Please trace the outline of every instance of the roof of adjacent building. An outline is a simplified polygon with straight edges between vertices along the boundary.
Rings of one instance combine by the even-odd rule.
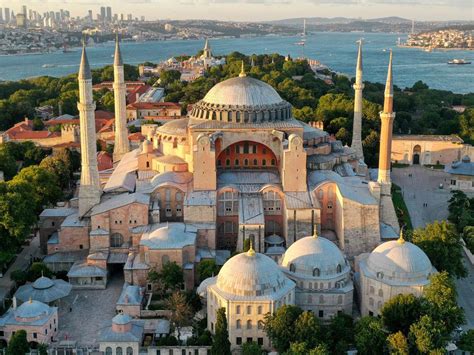
[[[148,247],[150,249],[160,250],[167,249],[182,249],[183,247],[195,245],[196,241],[197,231],[196,227],[184,223],[176,222],[166,223],[154,225],[151,230],[143,234],[140,241],[140,245]]]
[[[125,332],[115,332],[111,326],[106,328],[101,331],[99,338],[99,342],[141,342],[143,337],[144,329],[144,322],[141,320],[134,320],[129,316],[125,314],[119,314],[113,318],[112,323],[122,325],[131,323],[130,330]]]
[[[459,136],[455,135],[411,135],[407,134],[401,135],[395,135],[397,134],[393,135],[393,140],[399,140],[420,141],[440,141],[458,143],[464,143],[464,142]]]
[[[91,215],[94,215],[109,211],[118,208],[129,205],[133,203],[143,204],[148,206],[150,202],[150,195],[141,193],[125,193],[121,194],[112,196],[108,199],[104,200],[97,205],[93,207],[91,211]]]
[[[19,287],[15,294],[15,297],[23,302],[26,302],[30,299],[46,303],[52,302],[59,299],[68,296],[72,288],[72,285],[65,281],[60,279],[50,280],[52,279],[42,276],[33,283],[26,284]]]
[[[39,216],[40,217],[66,217],[78,211],[76,209],[64,207],[55,207],[57,208],[52,208],[44,209]]]
[[[147,110],[158,109],[181,109],[181,107],[179,103],[167,102],[146,102],[138,101],[127,105],[127,109]]]
[[[138,169],[138,156],[141,152],[139,148],[129,152],[124,155],[108,180],[104,188],[104,192],[121,191],[125,191],[132,192],[135,190],[136,182],[136,172]]]
[[[126,306],[134,305],[141,305],[142,302],[144,297],[144,293],[142,289],[138,286],[134,285],[131,285],[127,283],[124,283],[122,290],[122,291],[117,302],[117,305],[128,305]]]
[[[445,168],[446,172],[450,173],[451,174],[457,175],[474,176],[474,163],[472,162],[471,161],[469,156],[465,156],[461,161],[456,162]]]
[[[17,309],[11,308],[0,318],[0,327],[9,325],[18,326],[35,326],[42,325],[48,322],[52,315],[57,312],[57,307],[51,307],[41,302],[34,300],[30,300],[20,305]]]
[[[61,225],[61,228],[66,227],[67,227],[76,228],[74,227],[80,228],[84,227],[88,225],[88,220],[86,219],[80,219],[78,213],[77,209],[75,212],[67,216]]]
[[[95,265],[90,265],[86,263],[88,262],[75,262],[69,271],[67,275],[69,278],[73,277],[106,277],[107,275],[107,270]]]

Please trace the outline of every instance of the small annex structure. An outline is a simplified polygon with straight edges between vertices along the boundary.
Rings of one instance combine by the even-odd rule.
[[[453,163],[445,168],[445,171],[451,175],[450,188],[452,190],[458,190],[466,192],[474,192],[474,162],[471,162],[470,157],[466,155],[460,161]]]
[[[50,304],[63,298],[69,295],[73,286],[64,280],[58,279],[53,280],[44,276],[42,276],[32,283],[30,283],[20,286],[15,293],[15,297],[22,302],[26,302],[31,299],[42,302],[43,303]]]
[[[112,324],[102,330],[99,336],[99,349],[103,354],[110,355],[120,352],[123,354],[138,354],[143,341],[144,333],[144,321],[132,319],[132,317],[127,314],[119,313],[112,320]]]

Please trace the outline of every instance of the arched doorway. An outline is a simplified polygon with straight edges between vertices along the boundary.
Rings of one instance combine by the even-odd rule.
[[[420,145],[416,145],[413,150],[413,164],[415,165],[419,165],[420,163],[421,150],[421,146]]]

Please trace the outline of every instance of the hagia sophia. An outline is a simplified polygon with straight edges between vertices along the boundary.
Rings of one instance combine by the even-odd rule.
[[[106,288],[110,269],[123,271],[125,283],[149,289],[148,274],[151,270],[160,271],[167,262],[175,262],[184,269],[186,289],[195,289],[206,301],[208,330],[214,332],[217,308],[226,308],[230,342],[234,348],[253,340],[269,350],[272,346],[263,329],[264,315],[288,303],[311,311],[324,321],[341,312],[352,314],[356,292],[361,315],[377,315],[385,302],[399,293],[420,293],[429,282],[429,276],[436,271],[423,251],[403,238],[392,201],[390,171],[393,122],[395,118],[393,99],[392,54],[389,63],[381,125],[378,180],[370,181],[362,149],[362,43],[359,44],[355,89],[353,141],[350,148],[333,139],[315,122],[307,124],[294,118],[291,104],[286,101],[269,85],[246,74],[243,62],[240,75],[216,84],[188,113],[187,117],[176,119],[162,125],[144,124],[141,132],[145,139],[138,149],[131,149],[127,129],[124,71],[120,45],[117,40],[114,59],[115,136],[113,169],[106,175],[98,172],[92,77],[85,47],[83,51],[78,78],[82,169],[78,196],[62,207],[44,210],[41,216],[41,243],[47,254],[44,260],[52,270],[67,270],[69,279],[74,288]],[[205,280],[198,280],[197,265],[205,259],[212,259],[222,266],[218,275]],[[124,324],[132,324],[129,316],[119,319]],[[9,319],[19,321],[25,317],[12,314]],[[245,252],[246,239],[251,247]]]

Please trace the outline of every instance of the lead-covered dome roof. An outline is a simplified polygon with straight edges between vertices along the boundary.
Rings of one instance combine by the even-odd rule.
[[[348,272],[350,268],[345,259],[343,254],[335,244],[329,240],[325,238],[317,236],[309,236],[298,240],[291,245],[285,253],[281,263],[284,268],[296,274],[307,277],[323,278],[334,277],[343,273]]]
[[[196,119],[202,119],[240,123],[254,123],[289,120],[292,117],[291,106],[288,102],[282,99],[275,89],[266,83],[257,79],[241,74],[239,77],[228,79],[215,85],[206,95],[202,100],[195,104],[189,116]]]
[[[417,246],[400,238],[399,240],[389,241],[382,244],[373,250],[367,259],[367,266],[371,272],[380,277],[405,282],[422,282],[427,281],[429,277],[435,270],[426,254]]]
[[[26,319],[25,320],[41,318],[48,315],[50,310],[49,306],[41,302],[34,300],[29,301],[22,304],[16,309],[14,313],[16,318]]]
[[[241,253],[233,257],[226,262],[221,269],[217,277],[216,286],[222,291],[233,296],[254,297],[275,295],[286,289],[290,290],[295,284],[287,278],[272,259],[265,255],[254,252],[252,249],[247,252]]]

